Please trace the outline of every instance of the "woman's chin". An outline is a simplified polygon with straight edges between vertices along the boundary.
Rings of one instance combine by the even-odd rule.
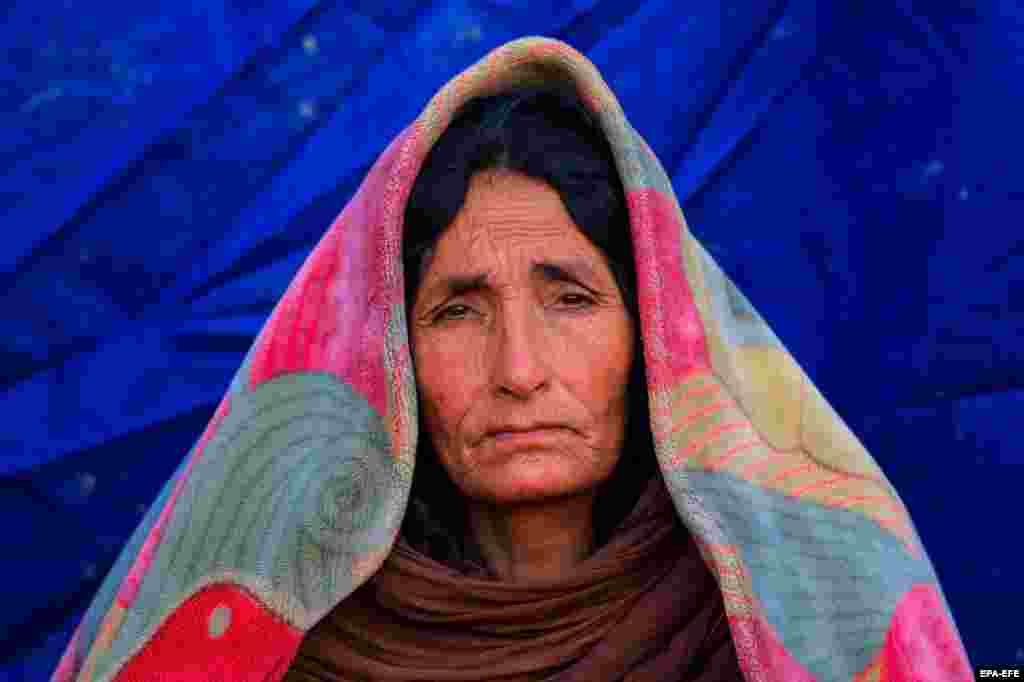
[[[500,462],[493,462],[488,467],[476,469],[472,489],[465,493],[470,497],[497,504],[508,504],[532,502],[582,495],[595,489],[610,472],[604,475],[591,464],[587,466],[577,458],[561,452],[537,449],[508,454],[502,457]]]

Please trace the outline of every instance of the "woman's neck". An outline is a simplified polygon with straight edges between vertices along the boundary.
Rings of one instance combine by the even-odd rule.
[[[482,556],[493,575],[504,581],[532,581],[555,582],[571,574],[579,563],[589,557],[594,548],[593,523],[594,493],[588,492],[577,497],[556,499],[512,505],[489,505],[470,501],[468,512],[469,528]]]

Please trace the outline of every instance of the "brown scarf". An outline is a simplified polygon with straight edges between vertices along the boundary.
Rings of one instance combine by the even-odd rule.
[[[571,578],[555,583],[504,582],[490,578],[482,565],[468,563],[459,570],[426,557],[400,538],[381,570],[308,632],[283,682],[398,680],[527,682],[544,680],[601,682],[608,681],[743,680],[727,626],[720,593],[689,534],[678,519],[661,476],[656,474],[630,514],[609,541],[582,564]]]

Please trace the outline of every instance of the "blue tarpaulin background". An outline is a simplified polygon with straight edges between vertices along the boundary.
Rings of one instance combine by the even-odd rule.
[[[0,60],[0,396],[0,514],[6,541],[0,571],[0,679],[46,679],[122,545],[204,426],[276,300],[386,143],[415,117],[438,87],[495,46],[528,33],[567,40],[594,61],[671,175],[691,228],[750,299],[884,469],[910,508],[974,663],[1024,663],[1024,589],[1019,535],[1024,407],[1024,242],[1019,208],[1022,202],[1024,8],[1014,1],[885,3],[782,1],[565,0],[553,3],[465,0],[450,2],[97,2],[37,0],[0,9],[5,59]]]

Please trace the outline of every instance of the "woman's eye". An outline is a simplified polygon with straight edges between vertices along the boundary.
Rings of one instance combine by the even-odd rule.
[[[440,310],[435,314],[434,319],[436,321],[447,319],[460,319],[466,315],[469,310],[468,306],[461,304],[455,304],[446,307]]]
[[[570,294],[566,294],[560,297],[560,302],[571,307],[586,307],[590,305],[594,302],[592,298],[583,294],[577,293],[572,293]]]
[[[473,313],[473,309],[467,305],[463,304],[451,304],[437,311],[432,318],[434,322],[440,322],[448,320],[460,320],[465,319]],[[569,293],[561,295],[557,300],[560,305],[575,309],[584,309],[596,303],[593,297],[579,293]]]

